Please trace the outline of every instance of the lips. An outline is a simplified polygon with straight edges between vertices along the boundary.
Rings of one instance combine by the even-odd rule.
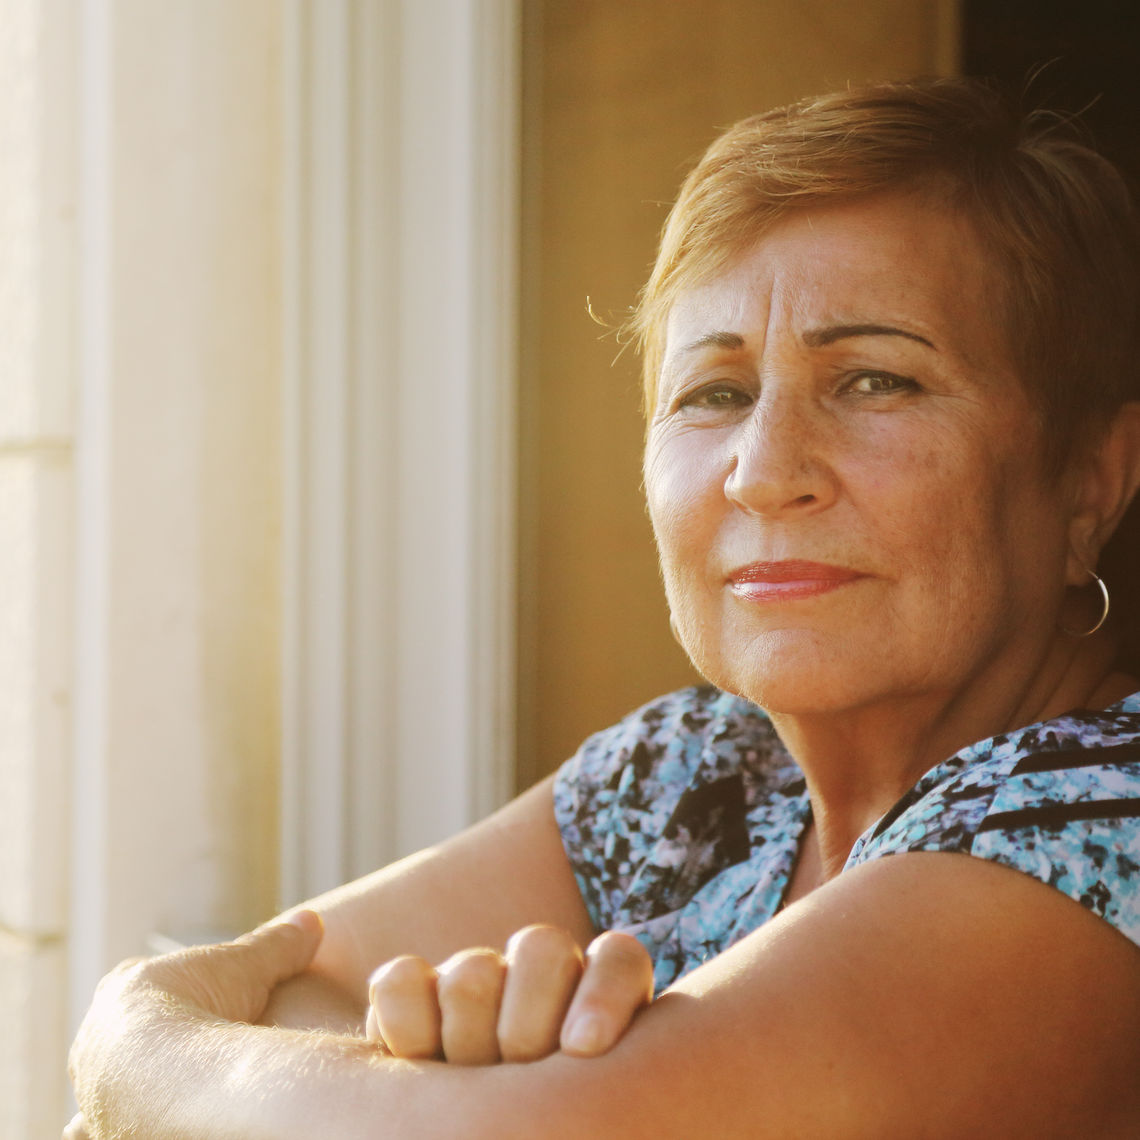
[[[727,585],[734,594],[746,600],[759,602],[792,600],[824,594],[865,577],[861,572],[845,567],[803,560],[786,560],[774,562],[756,562],[735,569],[727,576]]]

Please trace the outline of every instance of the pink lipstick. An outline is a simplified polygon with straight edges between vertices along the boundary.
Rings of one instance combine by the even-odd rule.
[[[745,600],[755,602],[787,601],[810,597],[826,593],[865,576],[859,572],[843,567],[803,560],[787,560],[775,562],[756,562],[734,569],[727,577],[726,582],[733,593]]]

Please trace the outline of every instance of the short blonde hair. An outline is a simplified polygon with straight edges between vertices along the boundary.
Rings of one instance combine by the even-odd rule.
[[[646,413],[652,416],[669,312],[679,293],[709,280],[752,246],[783,216],[806,205],[899,189],[930,192],[969,218],[992,253],[1013,355],[1027,389],[1040,408],[1047,454],[1055,470],[1127,400],[1137,398],[1140,357],[1140,243],[1132,201],[1118,170],[1085,144],[1071,123],[1041,112],[1024,117],[987,84],[972,79],[937,79],[863,86],[783,107],[740,121],[717,139],[688,176],[664,227],[658,257],[629,326],[643,353]]]

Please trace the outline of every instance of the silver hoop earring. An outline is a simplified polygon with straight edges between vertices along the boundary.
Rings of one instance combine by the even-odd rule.
[[[1110,608],[1110,600],[1106,584],[1095,571],[1088,569],[1088,573],[1098,586],[1102,600],[1102,611],[1096,623],[1089,629],[1083,632],[1076,632],[1060,627],[1063,633],[1076,638],[1085,638],[1097,632],[1104,624],[1109,614]]]

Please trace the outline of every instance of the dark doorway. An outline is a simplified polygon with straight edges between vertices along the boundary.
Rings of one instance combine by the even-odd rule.
[[[994,77],[1021,98],[1024,108],[1042,107],[1079,115],[1097,149],[1117,164],[1130,182],[1134,200],[1140,200],[1140,5],[1135,0],[963,0],[962,66],[965,74]],[[1140,552],[1140,497],[1136,499],[1100,561],[1099,570],[1113,584],[1132,580]],[[1113,607],[1130,631],[1140,631],[1140,593],[1118,589]],[[1140,661],[1130,660],[1121,664],[1132,671],[1140,668]]]
[[[963,70],[966,74],[995,77],[1014,93],[1023,93],[1024,106],[1079,113],[1098,149],[1127,172],[1134,189],[1140,185],[1140,4],[1133,0],[963,0]]]

